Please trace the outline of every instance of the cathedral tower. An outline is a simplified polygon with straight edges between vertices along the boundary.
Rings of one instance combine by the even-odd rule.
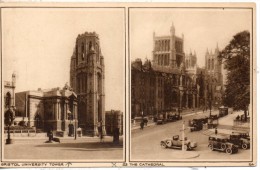
[[[94,32],[85,32],[84,34],[78,35],[75,46],[73,54],[71,58],[70,75],[70,82],[71,86],[77,95],[78,105],[78,116],[79,126],[85,129],[89,135],[98,135],[98,128],[102,129],[103,134],[105,134],[105,104],[104,81],[105,78],[104,73],[105,70],[104,65],[104,59],[101,52],[100,44],[98,35]]]

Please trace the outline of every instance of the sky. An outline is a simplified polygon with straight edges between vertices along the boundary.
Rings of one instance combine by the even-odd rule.
[[[11,8],[2,10],[2,44],[3,80],[10,81],[13,72],[17,75],[16,92],[31,90],[36,90],[39,88],[46,89],[58,87],[64,87],[65,83],[69,81],[70,61],[77,36],[87,31],[91,32],[95,31],[99,35],[101,50],[104,57],[105,67],[105,110],[118,109],[124,111],[125,87],[125,32],[124,9],[86,8],[66,8],[62,9],[54,8],[41,8],[37,9],[27,8]]]
[[[197,57],[197,63],[199,67],[205,66],[205,55],[207,48],[213,53],[218,43],[218,46],[221,51],[230,41],[236,33],[246,30],[251,31],[251,9],[212,9],[170,8],[152,8],[136,8],[130,10],[130,50],[131,62],[137,58],[141,58],[144,62],[144,58],[152,59],[153,41],[153,32],[155,32],[156,36],[165,35],[170,35],[170,28],[172,24],[175,26],[175,32],[178,37],[181,37],[184,33],[184,50],[185,54],[196,51]]]

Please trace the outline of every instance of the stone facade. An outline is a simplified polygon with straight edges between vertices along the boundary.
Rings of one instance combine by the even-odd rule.
[[[170,35],[168,36],[156,36],[154,32],[153,37],[153,49],[152,56],[153,54],[153,59],[152,63],[154,68],[163,70],[166,68],[171,69],[183,69],[183,62],[185,58],[185,55],[183,51],[183,46],[184,36],[183,34],[181,38],[175,35],[175,28],[173,24],[172,25],[170,29]]]
[[[75,91],[78,97],[78,105],[79,125],[88,133],[92,135],[98,135],[98,126],[101,121],[103,134],[105,134],[105,96],[104,85],[105,73],[104,58],[101,52],[99,37],[95,32],[85,32],[84,34],[78,35],[75,46],[73,54],[71,58],[70,75],[70,82],[71,86]]]
[[[39,89],[36,91],[28,91],[16,93],[15,95],[17,99],[16,102],[16,113],[20,113],[20,115],[16,117],[15,121],[19,124],[19,121],[24,121],[26,126],[32,127],[36,127],[36,129],[42,129],[43,131],[47,131],[51,129],[55,132],[57,131],[61,131],[65,132],[65,134],[69,132],[69,125],[73,125],[73,128],[77,128],[78,126],[77,116],[78,118],[77,109],[77,97],[75,93],[68,88],[66,85],[63,89],[57,88],[47,90],[43,90]]]

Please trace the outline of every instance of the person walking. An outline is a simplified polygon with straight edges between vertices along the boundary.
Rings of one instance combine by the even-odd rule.
[[[218,133],[218,131],[216,127],[215,129],[215,135],[219,134]]]
[[[49,142],[52,142],[53,138],[53,133],[52,128],[49,132],[48,136],[49,138]]]
[[[142,120],[140,124],[141,130],[143,130],[144,126],[144,121]]]

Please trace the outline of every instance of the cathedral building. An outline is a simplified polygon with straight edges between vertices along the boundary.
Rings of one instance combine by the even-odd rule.
[[[183,50],[184,44],[184,35],[181,37],[176,36],[173,23],[170,29],[170,35],[164,36],[157,36],[153,33],[153,42],[152,61],[146,60],[142,65],[142,61],[138,59],[132,62],[131,67],[131,91],[132,95],[131,99],[132,117],[143,115],[153,115],[179,108],[183,109],[186,108],[197,108],[199,103],[198,99],[196,79],[196,64],[197,60],[196,55],[189,56],[185,60],[185,54]],[[186,70],[186,63],[188,64]]]
[[[95,32],[85,32],[77,37],[73,54],[71,58],[70,73],[70,84],[73,89],[77,94],[78,106],[78,114],[79,126],[86,130],[88,134],[94,135],[98,135],[98,129],[100,126],[104,135],[106,133],[105,128],[105,93],[104,89],[105,73],[104,58],[101,52],[99,37]]]
[[[131,117],[133,118],[137,116],[152,115],[157,115],[160,113],[164,113],[168,111],[177,110],[177,108],[184,109],[192,109],[209,107],[209,98],[216,105],[212,105],[216,107],[221,101],[222,97],[221,96],[223,84],[223,78],[221,70],[221,62],[217,58],[219,50],[216,47],[215,54],[207,53],[205,58],[206,62],[206,68],[199,68],[197,65],[197,54],[191,52],[185,55],[183,50],[184,46],[184,34],[180,37],[176,36],[174,24],[172,24],[169,35],[165,36],[157,36],[153,32],[153,42],[152,61],[147,60],[143,62],[139,59],[137,59],[131,63]]]

